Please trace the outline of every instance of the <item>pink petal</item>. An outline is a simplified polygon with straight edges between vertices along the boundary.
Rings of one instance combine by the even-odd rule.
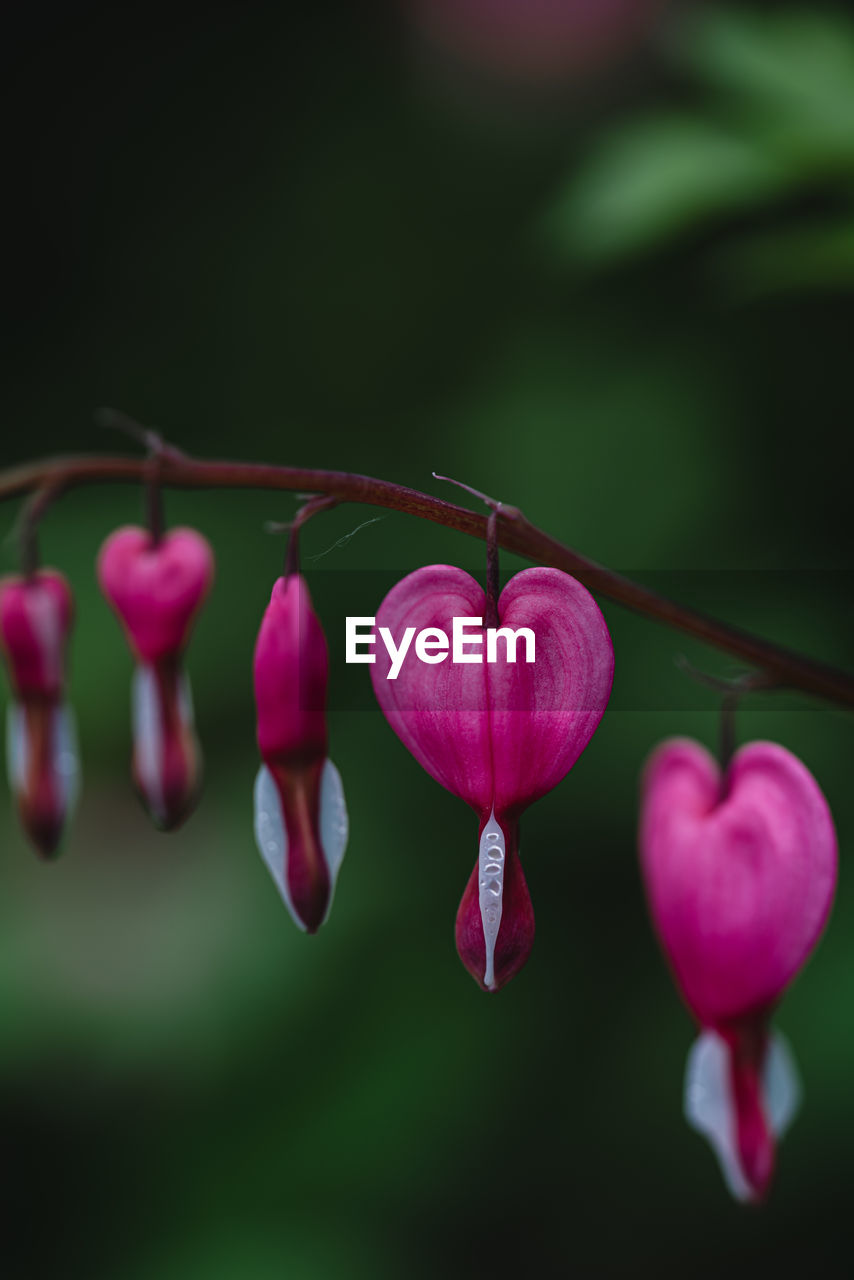
[[[554,569],[533,568],[514,575],[499,599],[499,625],[532,628],[536,638],[535,662],[504,662],[501,644],[498,663],[457,664],[449,658],[437,665],[424,664],[411,648],[396,680],[386,679],[391,663],[386,647],[378,641],[371,676],[377,699],[392,728],[427,772],[444,787],[462,798],[485,820],[494,805],[496,814],[518,813],[557,784],[579,757],[605,711],[613,675],[613,649],[603,617],[589,593],[568,575]],[[398,645],[407,627],[438,627],[451,636],[454,617],[485,617],[486,601],[480,585],[462,569],[440,565],[417,570],[393,587],[377,612],[377,628],[387,627]]]
[[[452,664],[450,657],[438,665],[424,664],[410,651],[396,681],[386,679],[391,663],[386,647],[377,641],[371,677],[377,700],[392,728],[423,768],[441,785],[464,800],[485,817],[492,807],[493,791],[485,666]],[[377,628],[386,626],[399,644],[407,627],[437,627],[451,634],[453,616],[483,617],[486,605],[484,592],[477,582],[460,568],[438,564],[415,571],[396,584],[382,602],[376,617]]]
[[[604,619],[593,598],[578,581],[558,570],[538,567],[521,571],[508,582],[499,600],[500,626],[533,628],[536,636],[536,662],[485,664],[490,707],[496,812],[519,812],[556,786],[579,758],[598,726],[610,696],[614,665],[613,647]]]
[[[827,804],[814,778],[798,759],[777,744],[756,741],[739,750],[722,780],[715,760],[698,744],[684,739],[664,743],[653,755],[644,773],[640,843],[642,864],[652,916],[687,1003],[704,1025],[718,1026],[771,1005],[805,962],[826,921],[835,888],[837,857],[836,837]]]
[[[322,760],[327,753],[326,701],[328,677],[328,652],[325,637],[304,579],[297,573],[276,581],[259,630],[254,657],[254,684],[257,714],[257,735],[261,754],[267,764],[297,765]]]
[[[213,581],[214,561],[210,545],[202,535],[187,527],[169,530],[155,545],[148,530],[129,526],[114,532],[104,543],[98,556],[97,573],[102,590],[122,622],[133,650],[141,662],[152,663],[180,651],[186,644],[196,615]]]
[[[63,575],[54,570],[39,570],[32,578],[6,577],[0,581],[0,644],[8,663],[11,683],[19,697],[26,698],[32,695],[57,699],[61,696],[64,681],[65,647],[73,619],[73,602],[70,588]]]

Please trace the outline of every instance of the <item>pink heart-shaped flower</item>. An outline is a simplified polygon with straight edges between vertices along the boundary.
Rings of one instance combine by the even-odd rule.
[[[104,593],[122,622],[133,650],[141,662],[153,663],[183,650],[197,612],[213,581],[214,559],[209,543],[202,535],[189,528],[171,529],[156,544],[147,530],[129,525],[116,531],[103,544],[98,559],[98,578]]]
[[[709,1138],[719,1158],[726,1182],[736,1199],[756,1201],[767,1193],[774,1169],[776,1143],[794,1116],[800,1091],[793,1062],[784,1042],[767,1027],[774,1005],[811,952],[828,916],[836,883],[837,843],[829,808],[813,776],[797,758],[778,744],[755,741],[737,751],[724,774],[701,744],[679,739],[664,743],[654,753],[643,772],[640,851],[651,915],[684,998],[703,1029],[689,1056],[685,1088],[685,1112],[688,1123]]]
[[[516,662],[508,661],[503,639],[497,642],[497,662],[454,662],[451,654],[431,663],[419,659],[412,644],[395,679],[388,679],[393,666],[386,644],[377,642],[371,680],[382,711],[403,743],[433,778],[472,807],[479,816],[481,837],[493,839],[502,856],[491,861],[483,839],[481,855],[458,912],[457,940],[462,960],[480,983],[494,990],[516,972],[528,957],[533,935],[533,914],[518,855],[518,819],[524,809],[555,786],[571,768],[594,733],[607,704],[613,677],[613,648],[602,614],[586,589],[567,574],[551,568],[532,568],[516,574],[498,600],[498,623],[501,628],[529,628],[535,637],[534,661],[525,661],[524,644],[517,644]],[[433,628],[452,637],[454,618],[485,618],[487,601],[480,585],[460,568],[437,564],[409,574],[388,593],[375,619],[399,647],[407,629]],[[487,657],[484,627],[468,626],[467,633],[483,639],[469,654]],[[493,884],[497,917],[489,905],[489,879]]]
[[[644,773],[640,845],[642,862],[652,916],[686,1002],[703,1025],[716,1026],[770,1007],[807,959],[826,921],[835,888],[837,851],[833,822],[824,796],[807,768],[781,745],[755,741],[737,751],[723,779],[717,763],[700,744],[688,740],[665,742],[652,756]]]
[[[138,527],[124,527],[114,532],[104,543],[98,557],[97,572],[101,588],[120,620],[138,664],[133,683],[133,779],[147,809],[160,829],[172,830],[187,818],[198,798],[201,781],[201,752],[195,731],[189,681],[183,670],[183,654],[197,613],[213,581],[214,557],[206,538],[190,528],[175,528],[155,541],[150,532]]]
[[[25,830],[41,856],[50,858],[57,853],[77,795],[79,768],[73,712],[64,702],[66,673],[66,650],[74,612],[71,590],[64,576],[56,570],[42,569],[27,577],[11,576],[0,579],[0,650],[6,659],[13,698],[7,713],[7,762],[10,781]]]

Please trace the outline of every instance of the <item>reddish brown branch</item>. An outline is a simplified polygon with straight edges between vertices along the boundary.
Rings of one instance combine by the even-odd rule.
[[[502,506],[498,523],[499,546],[531,560],[569,572],[596,593],[727,652],[767,674],[777,686],[800,690],[845,707],[854,707],[854,677],[676,603],[627,578],[605,568],[549,536],[513,508]],[[161,456],[158,480],[162,486],[191,489],[228,488],[308,491],[412,514],[479,539],[486,539],[488,517],[407,487],[351,473],[213,460],[198,460],[170,452]],[[146,460],[101,455],[49,458],[0,473],[0,501],[49,488],[53,499],[59,492],[87,484],[146,481]]]

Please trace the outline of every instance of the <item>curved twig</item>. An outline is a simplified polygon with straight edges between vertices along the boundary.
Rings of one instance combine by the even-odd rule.
[[[731,654],[768,674],[776,685],[802,691],[846,708],[854,708],[854,676],[685,607],[587,558],[529,522],[516,508],[501,506],[496,523],[498,543],[504,549],[539,563],[569,572],[595,593]],[[188,489],[227,488],[304,491],[329,495],[341,501],[367,504],[410,514],[485,541],[488,517],[407,487],[354,473],[250,463],[189,458],[171,450],[161,455],[158,479],[161,486]],[[138,483],[145,481],[147,462],[122,456],[79,455],[49,458],[0,472],[0,501],[49,487],[53,501],[61,492],[84,485],[121,482]]]

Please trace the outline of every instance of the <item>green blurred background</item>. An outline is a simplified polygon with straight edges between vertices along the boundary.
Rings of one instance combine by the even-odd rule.
[[[400,4],[212,5],[202,17],[155,5],[23,7],[6,18],[7,308],[13,322],[2,394],[4,463],[54,451],[133,448],[92,425],[94,407],[118,405],[190,452],[362,471],[452,497],[433,469],[514,503],[553,534],[608,564],[817,657],[852,666],[850,448],[854,271],[854,23],[843,7],[618,5],[529,6]],[[850,1275],[854,1107],[854,903],[848,874],[854,807],[851,717],[789,694],[745,701],[739,737],[774,737],[799,754],[819,779],[837,819],[843,875],[829,933],[778,1014],[803,1070],[805,1106],[782,1149],[773,1200],[757,1213],[730,1204],[710,1150],[681,1120],[682,1071],[693,1029],[672,988],[645,915],[635,851],[637,775],[646,752],[672,732],[716,741],[715,698],[676,670],[678,654],[717,674],[734,670],[729,660],[604,602],[618,662],[612,709],[569,779],[525,816],[522,848],[539,930],[527,969],[496,998],[480,994],[454,955],[453,913],[476,856],[476,818],[419,770],[369,701],[365,669],[343,669],[342,586],[371,613],[395,575],[437,560],[483,570],[478,543],[392,513],[312,563],[372,511],[343,507],[316,520],[304,535],[305,567],[333,649],[331,752],[344,777],[353,832],[330,921],[314,940],[295,931],[253,846],[251,650],[283,547],[262,526],[293,514],[290,495],[172,493],[167,516],[202,528],[218,551],[218,581],[188,657],[206,758],[207,794],[188,826],[167,838],[149,827],[128,785],[128,653],[93,579],[101,537],[141,509],[131,487],[75,492],[44,521],[44,557],[69,573],[79,600],[71,685],[83,744],[85,789],[64,858],[54,867],[36,863],[1,797],[0,990],[4,1275],[122,1280],[303,1280],[490,1275],[634,1275],[642,1268],[744,1276],[800,1264],[825,1276]]]

